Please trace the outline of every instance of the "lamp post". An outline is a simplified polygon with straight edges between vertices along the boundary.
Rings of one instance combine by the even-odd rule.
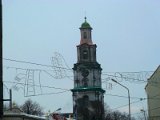
[[[59,111],[63,108],[58,108],[58,109],[53,112],[55,112]]]
[[[147,120],[146,115],[145,111],[146,112],[144,109],[142,109],[139,111],[143,112],[145,120]]]
[[[130,101],[130,93],[128,88],[120,83],[113,79],[111,79],[112,81],[118,84],[126,89],[127,89],[128,93],[128,97],[129,107],[129,120],[131,120],[131,114]]]

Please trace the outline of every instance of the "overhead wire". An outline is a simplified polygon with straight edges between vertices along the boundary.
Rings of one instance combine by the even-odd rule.
[[[52,65],[48,65],[32,62],[24,61],[11,59],[7,58],[2,58],[5,60],[11,61],[14,62],[23,63],[35,65],[47,67],[53,67],[61,69],[63,69],[71,71],[73,70],[71,69],[68,67],[69,68],[61,67]],[[63,90],[64,91],[53,93],[44,93],[33,95],[30,96],[34,96],[45,95],[58,94],[63,93],[71,90],[61,88],[57,88],[52,86],[53,87],[49,86],[42,86],[41,84],[39,85],[35,85],[33,86],[40,87],[41,89],[41,93],[42,91],[42,87],[51,88]],[[103,72],[102,75],[106,75],[110,77],[113,77],[122,78],[128,81],[131,79],[134,80],[141,82],[149,82],[144,80],[133,78],[122,76],[121,77],[119,76],[107,74],[108,73]],[[133,99],[140,99],[140,100],[132,102],[133,103],[129,103],[132,104],[137,103],[143,100],[146,100],[146,98],[130,97]],[[50,70],[38,69],[34,69],[32,70],[42,71],[42,70],[52,77],[54,77],[53,75],[47,72],[48,71],[53,71],[55,70]],[[105,94],[107,95],[119,97],[125,98],[129,98],[126,96],[117,95],[109,94]],[[18,67],[9,67],[7,68],[12,68],[24,70],[28,70],[27,69]],[[122,106],[120,106],[112,109],[112,110],[121,108],[122,107],[128,106],[128,104]],[[139,72],[120,72],[123,73],[141,73]],[[17,82],[4,81],[5,82],[15,83]],[[18,81],[17,84],[21,84],[25,85],[24,83],[20,83]],[[157,107],[151,110],[158,109],[160,108],[160,107]],[[152,71],[142,71],[145,72],[154,72]],[[152,98],[147,98],[150,99],[154,99]],[[40,78],[40,75],[39,76]],[[153,84],[153,81],[152,82]]]
[[[101,75],[105,75],[118,78],[130,79],[139,81],[143,82],[147,82],[148,81],[138,79],[126,77],[122,77],[114,75],[107,74],[103,74]],[[128,79],[127,81],[129,81]]]
[[[29,68],[16,67],[10,66],[3,66],[6,67],[8,70],[8,68],[12,68],[18,70],[16,69],[25,70],[29,70],[27,69],[38,71],[43,71],[47,73],[49,73],[46,71],[53,71],[53,72],[56,70],[46,69],[39,69],[35,68],[37,69]],[[126,77],[122,77],[113,75],[105,74],[102,73],[102,75],[107,75],[113,77],[121,78],[125,78],[126,81]],[[143,80],[133,78],[129,78],[129,79],[136,80],[142,82],[143,81],[144,82],[148,82]],[[101,79],[103,80],[102,82],[103,84],[106,80],[106,78]],[[69,78],[74,77],[72,76],[65,76]],[[50,74],[49,72],[50,76],[54,77]],[[70,68],[69,71],[71,71],[72,72]],[[52,67],[54,66],[49,66]],[[60,68],[62,67],[57,67]],[[68,70],[67,67],[66,69]],[[128,79],[127,81],[129,81]],[[37,63],[36,62],[36,64],[37,64]],[[55,65],[55,67],[56,67],[56,66]]]
[[[155,97],[159,96],[159,94],[156,94],[155,96],[149,98],[140,98],[140,100],[132,102],[130,104],[134,104],[134,103],[137,103],[143,101],[143,100],[147,100],[147,99],[155,99]],[[120,108],[128,106],[129,104],[127,104],[114,108],[112,110],[114,110],[114,109],[119,109]],[[160,98],[158,98],[159,100]],[[156,98],[157,99],[157,98]]]
[[[55,78],[51,73],[47,72],[47,70],[39,69],[35,69],[33,70],[43,71],[52,77]],[[6,66],[4,67],[11,68],[15,68],[16,70],[18,69],[25,70],[29,70],[27,69],[22,68],[18,67],[14,67]],[[73,76],[69,76],[67,77],[71,77]],[[117,77],[117,76],[116,75],[116,77]]]
[[[46,86],[39,84],[41,85],[37,85],[35,84],[31,86],[41,87],[42,89],[42,87],[56,89],[63,90],[70,91],[70,89],[60,88],[59,88],[52,86]],[[113,96],[117,97],[128,98],[128,96],[124,96],[112,94],[104,94],[106,95]],[[16,82],[6,81],[3,82],[15,84],[16,83],[17,84],[26,85],[25,83]],[[135,97],[129,97],[132,99],[138,99],[142,100],[147,99],[147,98]],[[153,97],[159,96],[159,94],[157,95],[152,97],[152,98],[148,98],[149,99],[160,99],[160,98],[155,98]],[[27,84],[27,85],[31,85],[32,84]]]
[[[152,111],[158,109],[160,109],[160,107],[156,107],[151,109],[146,109],[143,111],[149,111],[147,110]],[[134,115],[142,113],[143,112],[137,112],[132,114],[130,115]]]
[[[16,62],[21,63],[31,64],[40,66],[51,67],[57,67],[55,68],[70,70],[70,71],[73,69],[69,69],[68,65],[67,68],[63,67],[60,67],[52,65],[39,64],[39,63],[24,61],[18,60],[6,58],[2,58],[5,60]],[[122,77],[115,75],[110,75],[106,73],[108,72],[103,72],[102,75],[106,75],[112,77],[123,78],[128,81],[130,81],[126,79],[130,79],[135,80],[142,82],[149,82],[147,81],[138,79],[126,77],[124,76],[120,76]],[[31,70],[43,71],[49,75],[54,78],[54,76],[48,72],[47,71],[49,70],[39,69],[33,69]],[[28,69],[17,67],[13,67],[5,66],[8,68],[15,68],[16,70],[19,69],[24,70],[28,70]],[[140,73],[138,72],[120,72],[123,73]],[[152,71],[140,71],[143,72],[154,72]],[[66,76],[69,77],[74,77],[72,76]],[[50,70],[53,71],[55,70]],[[108,73],[110,73],[109,71]]]
[[[5,60],[14,62],[23,63],[36,65],[41,66],[50,67],[54,67],[68,70],[72,70],[73,69],[69,68],[67,64],[66,63],[65,61],[65,65],[68,67],[62,67],[51,65],[47,65],[33,62],[26,61],[18,60],[7,58],[2,58]],[[102,75],[112,76],[114,77],[118,77],[120,76],[111,75],[107,73],[120,73],[118,72],[102,72]],[[122,73],[135,73],[148,72],[154,72],[152,71],[141,71],[139,72],[119,72]],[[126,77],[129,79],[133,79],[135,78],[130,78]],[[134,80],[138,80],[140,79],[136,79]],[[39,70],[41,69],[36,69]],[[64,59],[64,58],[63,57],[63,59]],[[143,80],[142,79],[142,81],[143,81]]]
[[[120,78],[126,81],[129,81],[130,83],[130,80],[134,80],[131,82],[136,82],[140,83],[139,82],[151,84],[149,85],[153,86],[157,88],[160,88],[160,87],[157,86],[157,83],[159,83],[155,81],[151,81],[138,79],[126,77],[120,76],[122,77],[114,75],[104,74],[110,76],[111,77]],[[104,83],[106,81],[104,80],[101,82]],[[110,80],[110,79],[109,78],[109,80]],[[107,81],[108,81],[108,80],[107,79]]]
[[[39,69],[35,68],[37,69],[29,68],[25,68],[19,67],[5,66],[6,65],[2,66],[8,69],[11,69],[9,68],[14,69],[19,70],[17,69],[22,70],[30,70],[39,71],[43,71],[50,75],[52,77],[54,76],[47,71],[51,71],[54,72],[56,70],[46,69]],[[72,76],[66,76],[69,77],[74,77]]]
[[[53,65],[47,65],[33,62],[26,61],[18,60],[7,58],[2,58],[5,60],[14,62],[23,63],[36,65],[40,66],[51,67],[59,68],[62,69],[71,70],[73,69],[69,68],[66,62],[65,63],[65,64],[67,67],[61,67]],[[119,77],[119,78],[121,77],[117,76],[109,74],[107,73],[135,73],[148,72],[154,72],[152,71],[141,71],[139,72],[102,72],[102,75],[105,75],[115,77]],[[127,77],[122,77],[125,78],[132,79],[141,81],[145,82],[145,81],[138,79],[131,78]],[[65,61],[64,58],[62,59]],[[36,69],[39,70],[41,69]]]
[[[37,96],[46,95],[59,94],[71,91],[69,90],[65,90],[60,92],[46,93],[36,94],[35,95],[23,96],[26,97]]]
[[[159,94],[155,96],[150,98],[142,97],[129,97],[132,99],[138,99],[142,100],[145,99],[149,99],[160,100],[160,98],[153,98],[159,96],[160,96]],[[106,94],[105,92],[104,96],[105,95],[111,96],[124,98],[128,99],[128,96],[124,96],[112,94]]]
[[[105,92],[105,95],[117,97],[126,98],[128,99],[128,96],[124,96],[112,94],[106,94]],[[134,97],[129,97],[132,99],[146,99],[146,98]]]
[[[44,71],[45,72],[52,77],[55,78],[51,73],[47,72],[48,71],[53,71],[54,73],[54,70],[50,70],[49,68],[49,70],[41,69],[34,69],[30,68],[26,69],[28,68],[14,67],[9,66],[5,66],[3,67],[9,68],[13,68],[17,70],[17,69],[24,70],[29,70],[27,69],[38,71]],[[139,81],[142,82],[143,81],[144,82],[148,82],[148,81],[137,79],[133,78],[123,77],[112,75],[106,74],[104,74],[112,77],[123,78],[126,80],[126,78]],[[103,84],[106,80],[104,77],[102,82]],[[74,76],[65,76],[67,77],[71,80],[70,78]],[[149,83],[153,83],[157,84],[157,82],[152,82],[154,81],[151,82],[150,80]],[[156,87],[158,86],[153,85],[151,85]],[[132,72],[135,73],[139,73],[137,72]],[[127,81],[129,81],[128,79]],[[37,63],[36,62],[36,64],[37,64]],[[66,67],[66,69],[67,69],[67,68]],[[149,70],[149,72],[150,72],[150,71]],[[103,75],[103,74],[102,73],[102,75]],[[158,88],[159,88],[160,87],[158,87]]]
[[[40,85],[42,86],[38,85],[34,84],[35,85],[31,84],[27,84],[18,82],[4,81],[3,82],[15,84],[27,85],[31,85],[37,87],[42,87],[55,89],[64,90],[70,90],[68,89],[63,88],[59,88],[52,86],[48,86]]]
[[[35,65],[47,67],[54,67],[68,70],[73,70],[68,68],[63,67],[55,66],[42,64],[38,63],[25,61],[12,59],[6,58],[2,58],[5,60],[16,62],[21,63],[23,63]]]
[[[31,86],[41,87],[40,88],[42,88],[42,87],[49,88],[63,90],[59,92],[43,93],[42,94],[42,90],[40,94],[39,94],[25,95],[24,93],[24,97],[38,96],[42,95],[46,95],[57,94],[61,94],[67,92],[71,91],[70,90],[70,89],[59,88],[51,86],[46,86],[39,84],[41,85],[37,85],[35,84]],[[26,83],[14,82],[8,81],[4,81],[4,83],[7,82],[5,83],[10,83],[15,84],[16,83],[17,84],[26,85]],[[24,89],[26,88],[21,88]],[[28,83],[27,85],[29,85]]]
[[[128,106],[129,104],[126,104],[121,106],[111,109],[114,110]],[[141,100],[140,98],[140,100],[129,103],[132,104],[133,104],[141,102],[142,100],[146,100],[147,99],[143,99]]]

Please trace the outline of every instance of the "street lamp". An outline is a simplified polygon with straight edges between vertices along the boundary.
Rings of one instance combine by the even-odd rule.
[[[129,89],[125,86],[116,81],[117,80],[111,79],[112,81],[120,85],[126,89],[127,89],[128,93],[129,106],[129,120],[131,120],[131,114],[130,101],[130,94]]]
[[[55,112],[59,111],[63,108],[58,108],[58,109],[53,112]]]
[[[147,120],[146,117],[146,113],[144,112],[147,112],[143,109],[139,110],[142,112],[143,112],[145,120]]]

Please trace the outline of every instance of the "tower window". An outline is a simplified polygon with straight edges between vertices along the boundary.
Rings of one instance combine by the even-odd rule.
[[[79,80],[75,80],[75,86],[78,87],[79,87],[80,80],[79,82]]]
[[[87,38],[87,34],[88,33],[84,32],[83,37],[85,40]]]
[[[83,59],[88,59],[88,53],[85,49],[83,52]]]

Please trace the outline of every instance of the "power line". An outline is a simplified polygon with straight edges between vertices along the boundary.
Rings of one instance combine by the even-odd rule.
[[[47,71],[53,71],[53,72],[56,70],[46,69],[39,69],[27,68],[17,67],[7,66],[3,66],[7,68],[7,69],[10,68],[23,70],[27,70],[30,69],[36,71],[44,71],[48,73]],[[106,75],[119,78],[127,78],[125,77],[121,77],[113,75],[105,74],[102,73],[102,75]],[[142,80],[141,80],[133,78],[128,78],[130,79],[142,81]],[[106,78],[101,79],[104,80],[103,82],[107,81],[105,80]],[[66,76],[69,77],[74,77],[72,76]],[[54,66],[49,66],[52,67]],[[60,68],[62,67],[57,67]],[[52,76],[51,73],[50,75]],[[70,68],[69,70],[71,70]],[[135,73],[134,71],[133,73]],[[145,82],[147,81],[145,81],[143,80]],[[37,63],[36,62],[36,64],[37,64]],[[56,66],[55,65],[55,67],[56,67]],[[66,69],[67,69],[67,68],[66,67]],[[132,72],[131,71],[131,73],[132,73]],[[138,72],[137,71],[137,73],[138,73]]]
[[[33,62],[26,61],[18,60],[7,58],[2,58],[5,60],[14,62],[23,63],[36,65],[41,66],[50,67],[54,67],[68,70],[73,70],[71,69],[70,69],[66,63],[65,61],[65,65],[67,66],[67,68],[65,67],[53,66],[55,65],[51,66],[53,65],[47,65]],[[152,72],[153,74],[153,71],[141,71],[139,72],[102,72],[102,75],[114,76],[115,75],[110,75],[107,73],[129,73],[127,74],[132,73],[137,73],[148,72]],[[133,79],[134,78],[130,78],[126,77],[129,79]],[[120,76],[116,76],[114,77],[118,77]],[[140,79],[136,79],[134,80],[138,80]],[[64,59],[64,58],[63,57],[63,59]]]
[[[134,80],[135,83],[135,81],[142,82],[147,82],[147,81],[139,79],[127,77],[128,76],[124,76],[121,74],[132,74],[130,73],[134,74],[133,73],[135,74],[145,72],[149,73],[150,72],[154,73],[152,72],[154,71],[142,71],[138,72],[115,72],[113,73],[118,73],[122,76],[121,77],[116,75],[111,75],[107,73],[112,73],[110,72],[103,72],[102,75],[105,75],[113,77],[122,78],[126,80],[126,81],[133,80]],[[73,70],[69,68],[65,61],[63,57],[63,59],[65,63],[65,65],[67,65],[67,69],[66,67],[62,67],[53,65],[47,65],[33,62],[25,61],[18,60],[6,58],[2,58],[5,60],[11,61],[14,62],[23,63],[36,65],[41,66],[50,67],[54,68],[53,67],[55,68],[68,70],[72,71]],[[37,70],[42,70],[40,69],[34,69]],[[21,68],[19,69],[23,69],[25,68]]]
[[[42,64],[33,62],[24,61],[11,59],[7,58],[3,58],[4,60],[16,62],[21,63],[31,64],[45,67],[53,67],[62,69],[71,70],[73,70],[68,68],[55,66]]]
[[[160,98],[155,98],[153,97],[159,96],[160,96],[160,95],[156,95],[156,96],[149,98],[145,98],[135,97],[131,97],[129,98],[136,99],[141,99],[141,100],[145,99],[149,99],[160,100]],[[128,96],[123,96],[112,94],[104,94],[107,95],[117,97],[127,98],[128,100]]]
[[[142,82],[146,82],[148,81],[138,79],[126,77],[120,76],[122,77],[119,76],[107,74],[103,74],[101,75],[105,75],[118,78],[128,79],[140,81]],[[128,81],[130,80],[126,80]]]
[[[116,73],[119,74],[125,74],[136,73],[134,74],[143,73],[149,73],[147,72],[153,73],[154,71],[147,70],[149,71],[146,70],[144,71],[132,71],[128,72],[124,71],[120,72],[117,71],[113,72],[102,72],[105,74],[111,73],[112,74]]]
[[[120,76],[113,75],[105,74],[103,75],[108,75],[109,77],[110,78],[106,78],[109,79],[105,81],[109,81],[111,78],[110,77],[121,78],[123,80],[130,82],[141,82],[150,84],[150,85],[155,87],[160,88],[160,87],[157,86],[157,82],[155,81],[147,81],[140,79],[133,78]],[[104,78],[103,80],[103,84],[105,82]],[[134,80],[132,81],[129,80]]]
[[[138,112],[131,114],[132,116],[137,114],[141,114],[143,112]]]
[[[5,81],[3,82],[15,84],[27,85],[31,85],[37,87],[41,87],[50,88],[62,90],[68,90],[70,89],[59,88],[51,86],[38,85],[34,84],[35,85],[31,84],[28,84],[17,82]]]
[[[27,68],[17,67],[7,66],[3,66],[7,68],[7,69],[10,68],[24,70],[28,70],[28,69],[36,71],[43,71],[47,73],[49,73],[46,71],[51,71],[55,72],[55,70],[47,69],[39,69]],[[125,78],[126,81],[126,77],[122,77],[117,76],[113,75],[105,74],[102,73],[102,75],[107,75],[113,77],[121,78]],[[148,82],[143,80],[133,78],[129,78],[127,77],[129,79],[140,81],[142,82],[143,81],[144,82]],[[104,80],[102,82],[104,83],[106,80],[106,78],[101,79]],[[72,76],[65,76],[69,78],[72,77],[74,76]],[[71,71],[71,69],[67,69],[66,67],[66,69]],[[53,75],[49,74],[49,75],[53,77]],[[63,67],[59,67],[57,68],[61,68]],[[52,67],[54,66],[49,66]],[[135,73],[134,71],[133,73]],[[127,81],[129,81],[128,79]],[[36,64],[37,64],[37,63],[36,62]],[[131,71],[131,73],[132,73],[132,72]]]
[[[14,69],[18,70],[16,69],[22,70],[26,70],[30,69],[36,71],[43,71],[44,70],[49,71],[53,71],[55,70],[45,69],[39,69],[27,68],[18,67],[8,66],[4,66],[6,65],[2,66],[8,69]]]
[[[51,73],[47,72],[48,71],[53,71],[55,70],[50,70],[38,69],[29,69],[32,70],[39,71],[43,71],[52,77],[55,78]],[[18,67],[4,66],[7,68],[13,68],[17,70],[18,69],[25,70],[29,70],[24,68]],[[65,76],[69,78],[72,77],[74,76],[72,76]],[[117,76],[116,75],[116,77],[117,77]]]
[[[106,95],[118,97],[127,98],[128,100],[128,96],[124,96],[112,94],[104,94]],[[135,99],[148,99],[146,98],[134,97],[130,97],[130,98]]]
[[[125,107],[129,105],[129,104],[126,104],[112,109],[113,110]],[[130,104],[134,104],[142,101],[143,100],[147,100],[146,99],[142,99],[142,100],[140,98],[140,100],[132,102]]]
[[[25,95],[25,93],[24,93],[24,97],[39,96],[41,95],[61,94],[62,93],[68,92],[71,91],[69,89],[64,89],[64,88],[57,88],[57,87],[53,87],[53,86],[42,86],[42,85],[36,85],[35,84],[31,86],[36,86],[36,87],[39,87],[42,88],[42,87],[45,87],[45,88],[59,89],[60,90],[63,90],[59,92],[51,92],[51,93],[42,93],[42,89],[40,94]],[[20,82],[3,81],[7,83],[12,83],[12,84],[15,84],[16,83],[16,86],[17,84],[24,85],[24,86],[27,85],[27,84],[24,83],[20,83]],[[28,84],[28,85],[31,85],[31,84]],[[25,88],[22,88],[22,89],[25,89]],[[25,92],[25,91],[24,92]]]
[[[40,71],[44,71],[45,72],[52,77],[55,78],[52,74],[48,73],[47,71],[55,72],[55,70],[47,69],[40,69],[26,68],[18,67],[6,66],[2,66],[5,67],[8,69],[12,68],[10,69],[23,70],[29,70]],[[67,76],[65,76],[69,78],[74,76]]]
[[[131,103],[130,104],[132,104],[140,102],[144,100],[151,99],[156,99],[153,97],[159,96],[159,94],[158,94],[154,96],[149,98],[140,98],[140,100],[139,101],[135,101]],[[114,108],[113,107],[113,111],[115,109],[117,109],[130,105],[128,104],[127,104]],[[158,99],[159,99],[159,98],[158,97]],[[157,107],[157,109],[158,109],[158,108]]]
[[[57,92],[49,93],[45,93],[33,95],[25,96],[24,97],[37,96],[46,95],[59,94],[71,91],[69,90],[64,90],[66,91]]]
[[[51,71],[55,72],[55,70],[51,70],[39,69],[29,69],[18,67],[4,66],[4,67],[8,68],[12,68],[18,70],[18,69],[23,70],[30,70],[39,71],[43,71],[52,77],[57,79],[55,76],[48,72],[46,71]],[[155,83],[156,85],[156,82],[151,81],[153,82],[150,81],[146,81],[138,79],[132,78],[125,77],[121,76],[122,77],[114,75],[104,74],[106,75],[114,77],[123,78],[126,80],[128,81],[130,80],[127,80],[127,78],[129,79],[133,79],[134,80],[146,82],[151,83]],[[64,79],[64,77],[66,77],[70,79],[72,77],[74,76],[72,76],[64,75],[66,76],[62,75]],[[102,80],[103,80],[102,83],[104,83],[106,81],[104,77]],[[132,72],[135,73],[140,73],[138,72]],[[157,87],[158,86],[152,85],[153,86]],[[126,73],[131,73],[129,72],[128,72]],[[145,72],[146,72],[146,71],[145,70]],[[149,70],[149,72],[150,72],[150,71]]]
[[[154,107],[156,108],[149,109],[145,109],[145,111],[149,111],[147,110],[152,111],[158,109],[160,109],[160,107]],[[139,114],[142,112],[135,112],[137,113],[133,113],[132,115]]]
[[[6,67],[8,70],[8,68],[12,68],[18,70],[18,69],[21,70],[28,70],[28,69],[36,71],[44,71],[45,72],[52,77],[55,78],[52,74],[51,74],[46,71],[51,71],[55,72],[55,70],[47,69],[37,69],[27,68],[17,67],[7,66],[3,66]],[[119,78],[125,78],[126,81],[126,77],[121,77],[113,75],[105,74],[106,75]],[[131,79],[139,81],[147,82],[149,81],[146,81],[138,79],[132,78],[128,78]],[[101,79],[103,80],[102,83],[106,82],[106,78]],[[68,77],[69,79],[74,76],[67,76],[69,75],[65,76]],[[151,81],[153,82],[150,81],[149,83],[155,83],[156,84],[156,82]],[[155,88],[156,87],[158,86],[155,86]],[[133,73],[135,73],[134,71]],[[129,81],[128,79],[127,81]],[[153,86],[155,85],[151,85]],[[103,74],[102,73],[102,75],[103,75]]]

